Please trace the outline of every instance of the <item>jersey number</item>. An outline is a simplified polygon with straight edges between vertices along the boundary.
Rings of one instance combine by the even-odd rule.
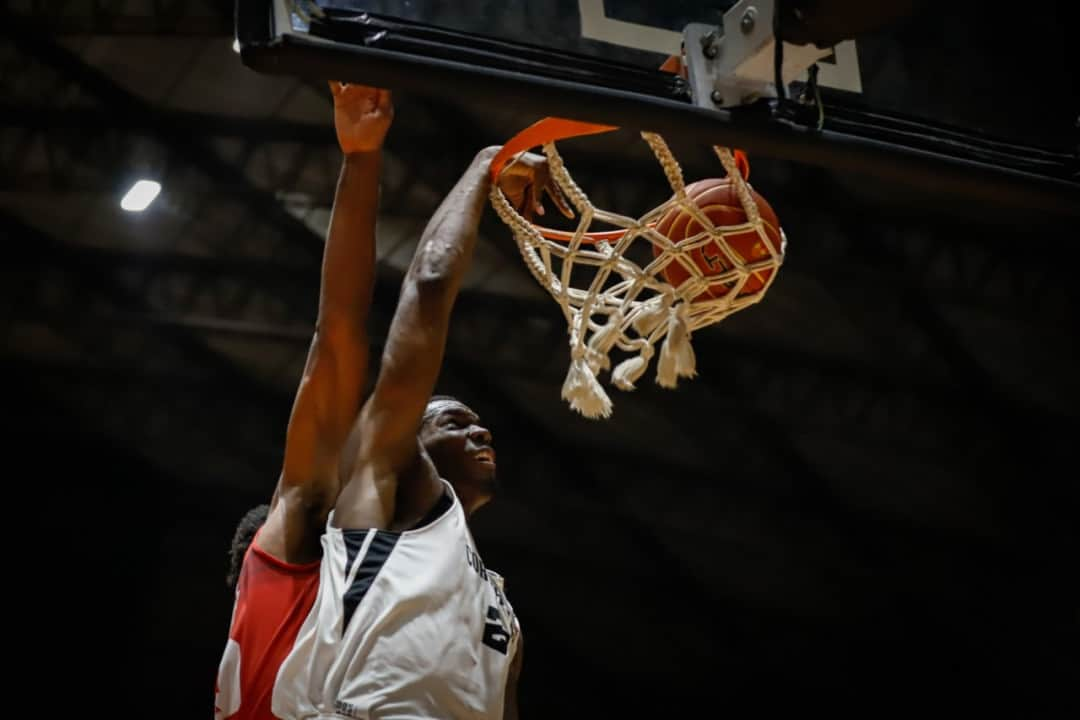
[[[488,646],[506,656],[510,637],[509,631],[503,626],[499,612],[494,606],[490,606],[487,611],[487,619],[489,621],[485,623],[483,637],[483,643]]]

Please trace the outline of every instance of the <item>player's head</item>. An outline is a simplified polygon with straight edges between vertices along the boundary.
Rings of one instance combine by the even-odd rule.
[[[478,415],[461,401],[447,395],[435,395],[429,401],[424,414],[420,432],[420,441],[441,476],[451,483],[466,511],[470,513],[491,499],[496,491],[496,475],[495,452],[490,431],[481,424]]]
[[[251,543],[258,529],[265,523],[269,510],[269,504],[261,504],[249,510],[240,520],[235,530],[229,552],[229,571],[225,581],[230,588],[235,588],[246,551]]]

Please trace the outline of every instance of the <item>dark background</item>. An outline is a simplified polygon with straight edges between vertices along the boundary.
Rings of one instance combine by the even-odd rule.
[[[753,158],[752,182],[773,203],[789,237],[789,257],[764,302],[693,336],[700,376],[672,391],[655,386],[651,367],[633,395],[612,390],[614,416],[604,423],[582,419],[558,398],[568,358],[562,316],[525,271],[508,232],[489,211],[470,276],[457,306],[440,391],[460,394],[493,428],[505,494],[476,517],[475,533],[486,564],[502,573],[526,635],[523,717],[764,715],[780,711],[995,711],[1017,717],[1074,717],[1077,704],[1077,478],[1073,463],[1078,394],[1076,219],[968,203],[768,158]],[[18,566],[45,578],[11,586],[45,622],[15,622],[13,660],[44,685],[35,707],[76,707],[119,717],[208,717],[232,602],[224,581],[228,543],[241,513],[269,497],[279,470],[285,425],[314,322],[321,240],[340,162],[325,82],[254,74],[233,53],[230,2],[29,2],[8,3],[0,44],[0,238],[3,242],[0,362],[8,379],[2,430],[9,459],[11,524],[37,529],[13,547]],[[478,148],[501,141],[534,120],[507,107],[471,107],[400,92],[386,150],[374,336],[384,337],[405,263],[430,213]],[[642,212],[664,199],[663,177],[638,137],[623,133],[565,145],[570,170],[599,206]],[[117,202],[134,178],[159,177],[164,192],[145,214],[123,214]],[[690,178],[720,172],[710,155],[672,140]],[[1032,95],[1041,75],[1021,69],[1001,83]],[[1059,94],[1031,114],[1078,110]]]

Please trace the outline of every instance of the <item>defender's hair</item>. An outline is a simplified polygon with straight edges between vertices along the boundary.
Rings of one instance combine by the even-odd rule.
[[[269,504],[261,504],[246,512],[236,527],[229,552],[229,570],[225,580],[228,587],[235,589],[246,552],[259,528],[265,523],[269,510]]]

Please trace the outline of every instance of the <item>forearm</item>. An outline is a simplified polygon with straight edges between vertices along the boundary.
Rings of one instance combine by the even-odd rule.
[[[330,321],[339,321],[355,330],[365,327],[373,291],[376,264],[375,241],[381,151],[346,154],[339,176],[327,236],[323,260],[319,308],[320,324]]]
[[[497,149],[488,147],[479,153],[433,215],[421,238],[409,270],[409,280],[420,285],[442,284],[449,293],[454,294],[468,267],[476,241],[479,223],[487,203],[490,184],[488,169]]]

